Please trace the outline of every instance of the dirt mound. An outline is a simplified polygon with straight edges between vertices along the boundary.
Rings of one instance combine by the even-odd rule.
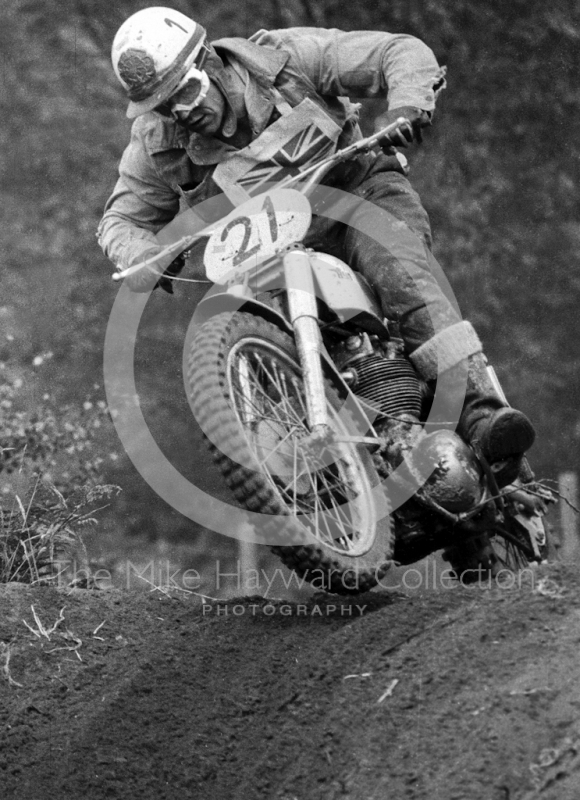
[[[254,598],[202,606],[198,600],[147,593],[77,590],[68,594],[49,589],[11,585],[0,588],[0,797],[5,798],[157,798],[193,797],[205,800],[335,800],[415,799],[444,800],[577,800],[580,790],[579,582],[571,569],[549,567],[527,577],[519,588],[486,590],[475,588],[407,595],[396,592],[373,593],[346,601],[324,595],[300,604]]]

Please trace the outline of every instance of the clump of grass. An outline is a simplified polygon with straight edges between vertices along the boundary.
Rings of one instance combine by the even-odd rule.
[[[46,397],[43,404],[31,413],[18,406],[18,391],[22,385],[21,379],[0,374],[0,475],[2,479],[0,487],[0,583],[15,581],[36,584],[58,581],[67,563],[74,562],[82,566],[86,574],[88,560],[81,532],[85,526],[96,523],[95,514],[103,502],[119,491],[119,487],[103,484],[102,467],[104,459],[93,452],[94,437],[108,414],[104,401],[94,402],[87,400],[79,407],[69,406],[57,410]]]
[[[94,514],[99,510],[95,505],[117,493],[120,488],[109,485],[98,485],[91,487],[81,487],[66,498],[52,485],[38,479],[25,504],[18,495],[14,495],[11,509],[0,507],[0,583],[15,581],[33,584],[54,582],[60,580],[68,564],[73,562],[84,570],[88,570],[88,558],[82,538],[82,530],[84,526],[97,523]]]

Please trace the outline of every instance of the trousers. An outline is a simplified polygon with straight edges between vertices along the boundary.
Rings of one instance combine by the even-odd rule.
[[[340,226],[327,226],[326,237],[319,238],[314,245],[338,256],[369,281],[379,296],[384,317],[397,324],[409,355],[440,331],[461,321],[461,315],[441,270],[431,253],[432,237],[429,219],[418,195],[404,175],[391,169],[371,173],[350,192],[352,202],[347,202]]]

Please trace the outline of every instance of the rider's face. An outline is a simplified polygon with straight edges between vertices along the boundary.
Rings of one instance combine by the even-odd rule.
[[[204,135],[213,135],[219,132],[221,126],[225,115],[225,98],[215,84],[210,80],[209,88],[205,97],[197,106],[190,110],[181,110],[175,112],[178,123],[186,127],[189,131],[198,133]]]

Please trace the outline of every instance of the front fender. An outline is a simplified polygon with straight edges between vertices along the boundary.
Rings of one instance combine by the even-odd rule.
[[[274,324],[291,335],[293,335],[292,327],[282,314],[272,307],[255,299],[236,295],[226,291],[211,295],[203,299],[198,305],[193,316],[193,324],[201,325],[219,313],[243,311],[262,318]]]

